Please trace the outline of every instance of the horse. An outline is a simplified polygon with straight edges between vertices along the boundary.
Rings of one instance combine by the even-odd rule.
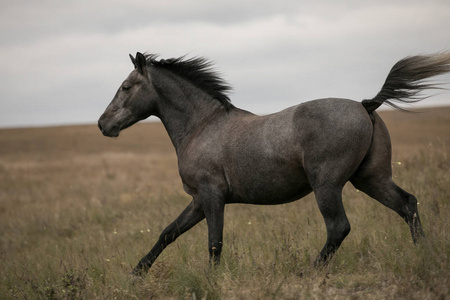
[[[224,210],[225,204],[236,203],[267,205],[282,204],[297,200],[313,192],[326,226],[327,237],[325,244],[314,262],[315,267],[326,265],[349,233],[351,228],[342,203],[342,188],[349,180],[355,187],[394,211],[407,222],[414,244],[424,235],[417,207],[417,198],[401,188],[392,181],[391,156],[391,143],[388,130],[376,109],[384,103],[397,108],[400,103],[413,103],[422,99],[421,91],[439,86],[426,79],[450,72],[450,52],[406,57],[392,67],[380,91],[374,98],[361,101],[336,98],[319,99],[303,103],[272,114],[260,116],[238,108],[231,103],[228,94],[231,88],[217,73],[210,62],[204,57],[160,59],[157,55],[137,53],[135,57],[130,54],[134,69],[124,81],[98,121],[98,126],[104,136],[117,138],[122,130],[152,115],[158,117],[164,125],[176,151],[179,171],[184,189],[193,199],[173,222],[164,229],[151,250],[138,263],[131,273],[140,277],[146,274],[161,252],[182,234],[204,219],[207,223],[209,259],[211,265],[219,264],[223,242]]]

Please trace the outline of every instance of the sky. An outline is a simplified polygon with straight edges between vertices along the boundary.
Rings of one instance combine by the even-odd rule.
[[[300,1],[296,0],[256,1],[166,0],[162,1],[72,0],[45,1],[14,0],[0,2],[0,127],[24,127],[95,123],[113,97],[120,84],[134,68],[127,54],[141,52],[160,54],[161,58],[203,56],[214,62],[216,69],[233,88],[230,98],[235,106],[260,114],[268,114],[308,100],[329,97],[347,98],[359,101],[373,97],[380,89],[392,65],[404,56],[450,50],[450,0],[409,1],[393,0],[359,1],[353,0],[331,1]],[[436,95],[415,106],[429,106],[450,105],[450,91],[441,91]],[[442,76],[439,81],[450,82],[450,76]]]

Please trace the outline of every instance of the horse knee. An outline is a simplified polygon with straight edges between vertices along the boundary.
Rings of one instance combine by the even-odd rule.
[[[178,235],[176,232],[177,231],[172,230],[171,226],[170,226],[165,229],[162,232],[159,237],[158,241],[163,247],[164,248],[166,247],[177,239]]]

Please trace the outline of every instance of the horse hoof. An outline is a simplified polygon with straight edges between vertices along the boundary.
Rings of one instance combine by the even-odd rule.
[[[143,270],[139,268],[135,268],[131,271],[130,275],[134,276],[135,277],[144,277],[144,276],[146,272]]]
[[[144,282],[144,277],[142,273],[138,273],[133,270],[130,274],[129,272],[128,279],[129,283],[134,286],[136,285],[143,284]]]

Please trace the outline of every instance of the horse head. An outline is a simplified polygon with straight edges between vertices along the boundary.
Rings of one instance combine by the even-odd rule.
[[[131,60],[135,68],[123,82],[119,88],[113,99],[99,119],[98,126],[104,136],[117,137],[122,130],[134,124],[139,121],[147,118],[155,113],[156,109],[156,105],[157,93],[151,82],[151,77],[145,56],[138,52],[135,58],[130,54]]]

